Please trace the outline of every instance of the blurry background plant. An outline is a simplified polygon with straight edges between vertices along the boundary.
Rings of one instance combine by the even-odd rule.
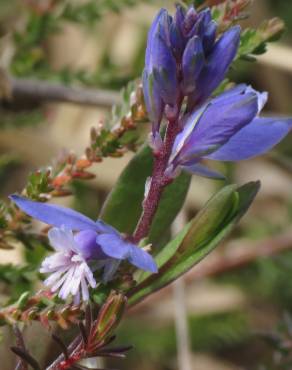
[[[4,201],[8,193],[25,188],[28,195],[35,200],[72,193],[74,197],[59,198],[61,202],[93,217],[97,215],[103,200],[131,155],[145,138],[147,121],[139,79],[143,66],[147,30],[154,15],[161,5],[172,9],[174,1],[88,0],[81,1],[49,0],[3,0],[0,4],[0,94],[1,98],[0,161],[1,196]],[[247,217],[224,244],[208,259],[186,276],[187,288],[186,304],[189,324],[192,369],[228,370],[239,369],[289,369],[289,347],[278,343],[287,342],[285,330],[273,336],[282,340],[270,341],[275,352],[281,353],[281,358],[271,356],[271,350],[255,333],[273,331],[280,320],[290,330],[282,314],[292,312],[292,245],[291,140],[290,136],[272,154],[248,163],[220,165],[220,171],[225,172],[230,180],[238,183],[256,179],[262,180],[262,190]],[[258,57],[258,63],[246,63],[263,51],[263,41],[268,40],[283,28],[279,20],[264,24],[257,30],[245,31],[238,60],[230,76],[234,81],[252,83],[258,90],[269,90],[270,96],[267,113],[291,115],[291,71],[292,51],[289,47],[292,29],[292,4],[286,1],[256,0],[252,8],[243,10],[251,13],[251,18],[242,21],[244,26],[257,27],[260,23],[277,15],[285,19],[287,31],[280,44],[271,45],[267,54]],[[118,332],[118,339],[121,343],[134,344],[136,348],[118,368],[170,369],[175,367],[176,345],[173,297],[169,288],[158,293],[130,311]],[[0,230],[0,293],[1,305],[20,298],[19,304],[27,304],[26,291],[40,287],[36,284],[37,268],[44,255],[43,241],[39,236],[19,234],[18,239],[23,241],[23,245]],[[186,217],[192,217],[221,184],[195,177],[192,182],[185,208]],[[43,330],[40,334],[39,326],[33,324],[25,330],[25,337],[33,353],[47,363],[60,351]],[[15,357],[7,353],[7,348],[15,340],[6,327],[0,353],[2,370],[14,368]],[[8,221],[5,201],[0,208],[0,229],[4,229]],[[122,105],[109,115],[109,106],[120,101]],[[129,82],[121,100],[117,92]],[[59,322],[65,327],[64,312],[59,312]],[[46,305],[45,297],[40,297],[39,306]],[[65,341],[71,337],[72,332],[67,331]],[[209,0],[210,5],[222,2]],[[44,345],[39,347],[41,334]],[[50,161],[62,149],[60,156]],[[195,1],[197,6],[204,1]],[[249,1],[238,1],[243,5]],[[118,161],[110,157],[121,157]],[[74,150],[74,154],[65,150]]]

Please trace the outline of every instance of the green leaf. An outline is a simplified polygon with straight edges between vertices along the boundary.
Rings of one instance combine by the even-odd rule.
[[[117,228],[121,232],[130,234],[134,231],[142,211],[142,203],[144,196],[144,190],[147,177],[151,175],[153,163],[152,150],[148,147],[143,147],[134,157],[123,171],[114,188],[110,194],[105,204],[100,217],[106,222]],[[150,241],[155,242],[167,230],[179,211],[185,199],[189,186],[191,177],[186,174],[181,174],[172,184],[165,189],[150,232]]]
[[[273,18],[263,22],[258,29],[254,29],[248,28],[242,32],[241,37],[240,46],[238,52],[237,59],[242,59],[247,60],[253,55],[259,55],[265,53],[267,48],[267,43],[275,41],[279,39],[282,35],[284,31],[285,27],[284,23],[281,19],[277,18]]]
[[[106,222],[117,228],[120,232],[131,233],[134,231],[135,226],[142,211],[142,203],[146,178],[150,175],[152,167],[152,159],[150,147],[145,147],[137,153],[124,169],[115,186],[109,195],[104,206],[100,217]]]
[[[153,292],[158,290],[167,285],[189,270],[211,252],[230,232],[234,226],[248,209],[256,194],[260,186],[259,182],[251,182],[239,188],[234,185],[230,185],[222,189],[209,200],[206,205],[190,223],[186,225],[182,231],[170,242],[166,245],[156,257],[156,261],[159,268],[159,273],[151,275],[146,272],[138,276],[138,285],[131,291],[128,294],[130,298],[130,304],[134,304]]]

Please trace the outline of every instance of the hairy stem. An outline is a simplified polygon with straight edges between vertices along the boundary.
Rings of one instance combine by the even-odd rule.
[[[149,191],[143,203],[143,211],[138,223],[135,231],[133,237],[134,242],[137,243],[142,239],[148,235],[151,225],[159,204],[160,199],[164,189],[170,182],[165,176],[165,172],[174,142],[179,130],[178,113],[174,120],[169,121],[164,141],[164,145],[162,153],[155,157],[153,171]]]

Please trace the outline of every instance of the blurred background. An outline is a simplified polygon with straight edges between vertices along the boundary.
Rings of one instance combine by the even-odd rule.
[[[292,139],[290,135],[274,152],[261,158],[236,165],[221,165],[220,170],[226,173],[230,182],[242,183],[252,180],[261,180],[262,188],[250,210],[230,238],[203,262],[188,273],[184,280],[154,295],[130,311],[117,335],[121,343],[135,345],[126,360],[115,363],[106,363],[108,367],[125,369],[156,370],[176,369],[185,370],[214,370],[291,369],[292,291]],[[119,100],[118,92],[128,82],[140,76],[143,68],[147,30],[157,10],[162,6],[174,10],[174,1],[89,0],[0,0],[0,99],[0,190],[2,199],[6,199],[7,195],[23,188],[31,171],[50,164],[63,150],[72,150],[79,156],[89,144],[90,128],[104,122],[109,113],[109,106]],[[269,51],[258,59],[258,63],[240,62],[231,73],[234,81],[251,83],[256,89],[269,91],[269,100],[264,114],[292,115],[292,2],[285,0],[256,0],[251,10],[251,17],[245,25],[259,25],[264,19],[280,16],[286,23],[286,33],[280,42],[270,45]],[[27,101],[21,97],[12,102],[6,99],[10,92],[6,82],[8,76],[13,79],[35,79],[106,91],[107,100],[99,104],[47,103],[32,99]],[[96,179],[86,182],[75,181],[72,186],[75,197],[65,197],[61,201],[95,218],[106,195],[132,154],[128,154],[119,159],[108,159],[95,166]],[[42,256],[42,250],[30,250],[20,247],[13,250],[0,251],[0,302],[5,303],[9,297],[12,301],[32,285],[32,278],[28,270],[12,274],[5,270],[5,264],[38,264]],[[216,190],[224,184],[194,177],[185,207],[177,222],[177,227],[197,212]],[[58,352],[47,333],[38,323],[25,330],[32,352],[46,363]],[[10,329],[4,328],[0,348],[1,370],[12,370],[16,359],[6,350],[14,341]],[[69,338],[72,333],[68,331],[64,334]]]

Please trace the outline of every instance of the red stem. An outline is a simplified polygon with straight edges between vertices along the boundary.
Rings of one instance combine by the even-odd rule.
[[[164,173],[167,166],[168,162],[175,139],[180,129],[178,119],[178,114],[174,119],[169,121],[166,132],[164,141],[164,145],[162,153],[155,157],[151,183],[149,191],[143,203],[143,211],[138,223],[135,231],[133,237],[134,242],[137,243],[148,235],[151,225],[159,204],[160,199],[164,189],[171,181],[167,180]]]

